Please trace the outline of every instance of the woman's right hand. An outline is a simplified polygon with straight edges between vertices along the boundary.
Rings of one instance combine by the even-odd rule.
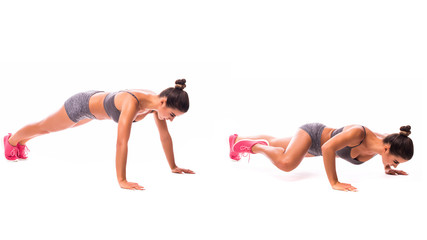
[[[356,192],[358,191],[356,187],[355,187],[350,184],[337,182],[333,185],[332,186],[333,189],[343,191],[349,191]]]
[[[120,187],[124,189],[137,190],[145,190],[144,187],[141,186],[137,183],[130,182],[126,181],[122,181],[120,182],[119,183]]]

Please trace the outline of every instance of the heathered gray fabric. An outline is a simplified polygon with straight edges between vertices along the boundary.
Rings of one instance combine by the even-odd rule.
[[[309,124],[302,125],[300,128],[308,133],[311,138],[312,142],[310,147],[308,151],[308,153],[313,155],[316,156],[320,156],[322,155],[321,146],[321,136],[323,131],[326,126],[324,124],[318,123],[307,123]]]
[[[66,112],[68,116],[72,121],[76,123],[80,121],[81,120],[89,118],[90,119],[95,119],[89,108],[89,101],[91,97],[92,96],[97,93],[101,92],[103,91],[98,91],[93,90],[89,91],[78,93],[66,100],[64,104]]]

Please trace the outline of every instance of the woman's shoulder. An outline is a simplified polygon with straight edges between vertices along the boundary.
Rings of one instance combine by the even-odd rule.
[[[349,125],[344,127],[343,132],[352,137],[357,138],[364,138],[366,135],[366,133],[369,129],[366,127],[361,125],[353,124],[354,125]]]
[[[147,89],[129,89],[131,90],[126,90],[128,91],[139,94],[146,95],[158,95],[155,92]]]

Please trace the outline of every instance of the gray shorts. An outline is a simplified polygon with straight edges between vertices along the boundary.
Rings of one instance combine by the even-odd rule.
[[[299,128],[305,131],[310,135],[312,143],[308,151],[309,154],[316,156],[322,156],[321,143],[321,139],[322,133],[325,127],[327,127],[323,124],[319,123],[311,123],[303,125]]]
[[[67,114],[70,119],[71,120],[76,123],[84,119],[95,119],[95,116],[90,112],[89,105],[89,101],[92,96],[97,93],[101,92],[103,91],[96,91],[92,90],[90,91],[89,91],[78,93],[74,95],[65,101],[64,106]]]

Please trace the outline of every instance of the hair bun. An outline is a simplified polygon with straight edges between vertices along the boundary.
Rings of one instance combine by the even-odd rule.
[[[408,126],[404,126],[400,127],[400,133],[398,134],[408,137],[411,133],[411,126],[407,125]]]
[[[184,79],[179,79],[175,81],[175,88],[178,89],[183,90],[186,86],[186,80]]]

